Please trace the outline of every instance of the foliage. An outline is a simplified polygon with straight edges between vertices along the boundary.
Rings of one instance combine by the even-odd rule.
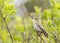
[[[28,18],[26,19],[27,18],[19,17],[16,15],[16,9],[14,8],[14,4],[13,3],[10,3],[12,0],[0,0],[0,9],[2,11],[2,14],[4,19],[5,18],[6,21],[11,33],[12,33],[13,41],[14,41],[14,43],[40,43],[41,41],[40,41],[39,37],[37,36],[36,31],[33,29],[33,23],[31,18]],[[45,38],[44,35],[42,36],[44,40],[48,43],[59,43],[60,41],[59,41],[60,40],[60,3],[58,2],[57,1],[56,2],[54,0],[51,0],[52,3],[52,8],[51,9],[45,9],[43,13],[40,12],[41,11],[41,8],[37,7],[37,6],[34,6],[36,12],[34,13],[36,17],[37,15],[40,15],[40,19],[42,22],[43,25],[48,33],[49,35],[49,38]],[[7,31],[7,28],[5,22],[3,21],[2,17],[0,16],[0,39],[1,39],[2,43],[11,43],[10,35],[9,32]],[[1,12],[0,12],[0,15],[1,15]],[[55,39],[55,38],[57,38]],[[41,14],[41,15],[40,14]],[[55,36],[56,36],[56,37]],[[37,37],[38,37],[38,38]],[[8,40],[8,41],[7,41]],[[58,41],[57,41],[58,40]]]

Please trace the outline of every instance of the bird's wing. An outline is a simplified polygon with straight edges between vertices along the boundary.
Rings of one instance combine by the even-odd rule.
[[[38,27],[40,27],[40,28],[46,37],[48,37],[48,34],[44,28],[41,23],[37,22]]]

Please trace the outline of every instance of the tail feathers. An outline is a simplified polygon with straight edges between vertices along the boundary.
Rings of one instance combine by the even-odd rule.
[[[43,32],[46,38],[48,38],[48,33],[47,32]]]

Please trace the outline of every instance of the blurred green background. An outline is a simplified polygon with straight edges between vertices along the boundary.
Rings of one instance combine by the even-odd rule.
[[[60,0],[26,0],[24,3],[24,0],[0,0],[0,43],[41,43],[45,43],[43,42],[47,43],[60,43]],[[39,15],[40,19],[41,20],[43,25],[48,33],[48,36],[50,37],[46,38],[43,34],[42,38],[43,36],[44,42],[42,40],[42,42],[41,41],[41,40],[37,35],[35,30],[34,29],[32,20],[30,16],[32,15],[33,13],[36,17],[37,16]]]

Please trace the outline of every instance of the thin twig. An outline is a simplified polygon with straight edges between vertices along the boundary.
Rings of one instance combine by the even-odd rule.
[[[13,37],[10,31],[6,21],[2,14],[1,9],[0,8],[0,14],[2,18],[4,23],[5,23],[8,33],[9,32],[11,40],[12,40],[12,43],[13,43]]]
[[[59,43],[58,42],[60,43],[60,41],[54,33],[52,33],[53,37],[54,37],[55,43]]]
[[[23,39],[22,43],[26,42],[26,35],[25,24],[25,20],[23,16],[22,18],[22,23],[24,26],[24,31],[22,35]]]

